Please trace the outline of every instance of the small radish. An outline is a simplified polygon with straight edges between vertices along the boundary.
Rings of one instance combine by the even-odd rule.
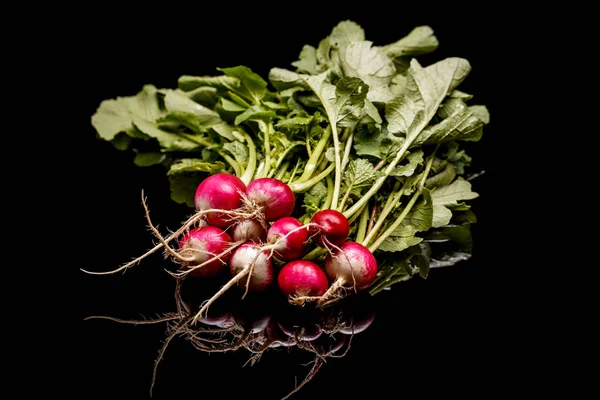
[[[304,255],[308,239],[308,231],[299,219],[292,217],[283,217],[275,221],[268,230],[266,239],[268,243],[274,244],[275,256],[281,260],[287,261],[297,259]]]
[[[281,291],[284,295],[293,297],[304,296],[321,296],[327,291],[329,284],[327,277],[322,268],[312,261],[306,260],[295,260],[285,264],[278,274],[278,285]]]
[[[203,211],[211,209],[215,209],[231,211],[239,209],[242,205],[243,199],[243,195],[247,188],[243,181],[235,175],[224,173],[218,173],[207,177],[199,184],[196,190],[194,200],[196,210]],[[216,227],[225,228],[231,225],[233,220],[232,216],[226,213],[211,212],[206,215],[206,219],[209,224]]]
[[[233,227],[232,235],[233,241],[250,241],[258,243],[264,242],[267,237],[267,231],[259,221],[255,219],[244,219],[236,223]]]
[[[326,256],[324,267],[326,273],[332,283],[327,292],[318,299],[317,306],[323,306],[342,298],[337,292],[342,288],[349,289],[353,289],[358,292],[369,287],[376,278],[377,270],[377,262],[374,256],[366,247],[359,243],[355,242],[347,241]]]
[[[319,247],[328,248],[332,246],[339,246],[348,238],[350,230],[348,219],[340,212],[332,209],[325,209],[314,214],[309,225],[309,235]]]
[[[267,251],[262,251],[261,247],[251,242],[243,244],[235,250],[230,259],[229,264],[231,275],[235,278],[241,273],[245,274],[237,280],[238,285],[246,290],[246,284],[248,280],[246,275],[250,274],[250,268],[253,264],[248,286],[249,291],[262,291],[268,288],[274,278],[274,270],[272,261]]]
[[[295,196],[291,189],[286,183],[274,178],[258,178],[249,183],[246,189],[246,195],[248,199],[259,207],[264,215],[265,221],[274,221],[280,218],[292,215],[295,205]]]
[[[218,227],[210,226],[204,226],[199,228],[195,228],[191,230],[183,236],[179,243],[179,253],[182,258],[180,260],[184,268],[190,269],[203,263],[208,262],[203,266],[192,270],[190,274],[196,277],[205,277],[217,275],[227,264],[232,254],[227,251],[230,247],[232,243],[231,237],[224,231]]]

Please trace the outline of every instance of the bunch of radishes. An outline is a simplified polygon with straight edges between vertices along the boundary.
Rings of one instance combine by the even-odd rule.
[[[171,248],[165,240],[161,239],[167,250],[182,267],[175,277],[182,277],[189,274],[196,278],[212,277],[228,267],[232,278],[198,311],[198,319],[221,294],[236,284],[247,291],[262,291],[270,287],[276,281],[282,293],[298,304],[314,301],[321,307],[344,296],[343,288],[355,292],[367,288],[375,279],[377,272],[377,263],[372,253],[361,244],[347,240],[350,230],[348,220],[341,212],[331,209],[319,210],[306,225],[292,215],[295,205],[295,195],[287,184],[275,178],[259,178],[245,185],[241,179],[231,174],[220,173],[209,176],[200,183],[195,194],[196,213],[183,227],[192,224],[197,225],[182,235],[177,250]],[[310,243],[328,252],[323,265],[306,258]]]

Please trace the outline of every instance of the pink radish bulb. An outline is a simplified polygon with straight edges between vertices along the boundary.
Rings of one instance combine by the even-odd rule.
[[[256,203],[261,209],[264,215],[265,221],[274,221],[283,217],[290,216],[294,210],[295,202],[295,197],[290,187],[280,180],[273,178],[258,178],[249,183],[246,189],[246,195],[248,199]]]
[[[304,255],[308,239],[308,233],[307,229],[299,229],[304,226],[299,219],[292,217],[283,217],[272,223],[267,233],[267,242],[275,245],[275,256],[281,260],[287,261],[297,259]]]
[[[337,285],[349,288],[354,288],[358,291],[368,288],[372,284],[376,277],[377,271],[377,263],[375,258],[371,252],[364,246],[360,243],[347,241],[343,243],[331,253],[327,255],[324,266],[325,272],[332,282],[337,282]]]
[[[268,251],[260,251],[260,246],[249,242],[241,245],[234,251],[229,261],[230,272],[232,276],[236,275],[254,262],[254,265],[250,279],[248,290],[253,291],[263,291],[267,289],[274,279],[274,268]],[[247,275],[240,279],[237,283],[241,288],[246,289],[246,284],[248,280]]]
[[[232,233],[232,237],[234,241],[250,241],[258,243],[261,243],[265,241],[267,237],[267,231],[259,221],[252,219],[243,219],[234,225]]]
[[[232,254],[226,251],[232,243],[232,239],[226,232],[219,228],[212,226],[204,226],[199,228],[195,228],[191,230],[182,237],[179,243],[179,253],[181,256],[193,260],[188,262],[182,262],[183,266],[189,268],[196,266],[212,259],[209,263],[201,267],[190,272],[190,274],[196,277],[205,277],[214,276],[220,272],[227,264]]]
[[[287,296],[321,296],[327,291],[329,284],[328,279],[322,268],[312,261],[306,260],[295,260],[285,264],[278,274],[278,285],[282,293]]]
[[[196,190],[194,200],[196,211],[203,211],[211,209],[234,210],[239,209],[242,205],[243,195],[246,190],[246,186],[242,180],[234,175],[223,173],[218,173],[207,177],[199,184]],[[209,225],[222,228],[226,228],[230,226],[233,220],[232,216],[225,213],[211,212],[206,215],[206,219]]]
[[[339,211],[331,209],[325,209],[314,214],[310,222],[309,235],[318,246],[325,248],[330,247],[330,245],[339,246],[348,238],[350,230],[348,219]]]

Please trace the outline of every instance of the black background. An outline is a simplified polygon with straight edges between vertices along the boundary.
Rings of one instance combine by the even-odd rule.
[[[479,220],[473,227],[474,251],[472,259],[445,269],[433,270],[426,281],[418,278],[394,286],[393,290],[378,296],[374,324],[354,338],[352,348],[344,358],[330,360],[309,384],[292,398],[361,398],[366,394],[378,398],[397,390],[396,398],[408,393],[453,395],[501,393],[510,394],[515,384],[529,381],[526,372],[532,357],[527,350],[517,352],[514,346],[527,345],[530,338],[523,333],[521,317],[513,313],[519,280],[508,276],[508,264],[515,271],[514,255],[501,240],[506,214],[502,186],[508,181],[501,162],[507,143],[503,136],[510,125],[505,116],[510,112],[507,75],[503,55],[510,49],[509,35],[499,33],[507,22],[503,9],[471,10],[469,15],[458,7],[432,13],[434,6],[421,8],[374,6],[332,8],[330,12],[306,3],[273,6],[223,4],[212,10],[203,8],[153,9],[132,13],[95,9],[96,21],[88,26],[86,57],[78,66],[88,76],[78,137],[93,185],[86,201],[93,213],[93,226],[83,238],[89,250],[83,268],[96,271],[111,269],[146,251],[154,242],[147,229],[139,195],[144,188],[153,219],[164,230],[177,226],[191,211],[171,201],[165,172],[158,167],[136,168],[131,153],[117,151],[109,144],[97,139],[89,119],[103,99],[136,94],[146,82],[159,87],[175,87],[180,75],[217,75],[216,67],[246,65],[265,78],[271,67],[291,68],[304,44],[316,46],[340,20],[351,19],[363,27],[367,38],[377,45],[392,43],[418,25],[431,25],[441,44],[437,51],[420,59],[423,65],[450,56],[467,58],[473,71],[459,89],[475,95],[472,104],[486,104],[492,120],[481,141],[469,147],[473,159],[472,171],[486,170],[472,185],[481,196],[471,202]],[[216,391],[220,397],[259,396],[265,399],[279,399],[294,387],[295,378],[303,379],[310,357],[278,351],[267,354],[255,366],[243,366],[249,355],[245,352],[208,354],[200,353],[183,340],[173,340],[160,366],[154,397],[207,396]],[[164,325],[134,326],[99,320],[80,322],[80,395],[84,398],[148,398],[152,364],[164,338]],[[164,272],[167,261],[157,254],[123,274],[93,277],[80,272],[80,316],[107,315],[123,318],[151,317],[175,310],[173,279]]]

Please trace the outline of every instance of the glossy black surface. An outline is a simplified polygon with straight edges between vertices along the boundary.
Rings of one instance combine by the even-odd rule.
[[[506,48],[496,36],[497,24],[489,21],[492,9],[479,18],[452,11],[430,15],[426,7],[419,10],[355,9],[329,13],[309,7],[274,8],[270,17],[257,6],[248,10],[231,5],[235,13],[194,10],[165,11],[161,10],[127,14],[108,13],[99,20],[89,42],[95,56],[84,66],[93,78],[87,86],[79,140],[87,158],[93,191],[87,200],[95,218],[86,241],[99,244],[82,268],[98,271],[112,269],[151,248],[154,240],[147,229],[139,194],[144,188],[152,218],[163,231],[178,226],[191,210],[170,200],[168,182],[162,169],[135,167],[130,152],[120,152],[97,138],[87,119],[103,99],[136,94],[146,82],[161,87],[175,87],[180,74],[213,75],[218,67],[245,65],[265,77],[271,67],[289,68],[304,44],[316,45],[341,20],[352,19],[363,27],[369,40],[381,45],[397,40],[419,24],[431,25],[440,41],[440,49],[422,59],[423,64],[451,56],[468,58],[473,71],[460,89],[475,95],[474,102],[487,105],[493,118],[481,141],[469,146],[473,171],[487,171],[473,182],[473,188],[481,196],[471,202],[479,220],[473,227],[474,251],[472,259],[447,268],[432,270],[427,281],[416,277],[368,300],[375,317],[368,328],[354,336],[345,357],[328,359],[315,376],[292,399],[326,399],[401,398],[410,393],[424,399],[430,395],[472,395],[507,392],[511,382],[522,380],[521,373],[510,373],[513,359],[509,340],[518,332],[518,324],[508,315],[511,298],[505,267],[512,255],[501,244],[502,237],[496,228],[502,221],[501,168],[503,101],[499,54]],[[182,337],[172,340],[158,369],[154,398],[245,398],[280,399],[306,376],[314,357],[303,349],[279,347],[266,352],[255,365],[245,365],[251,355],[245,350],[209,354],[196,349]],[[80,321],[81,344],[78,351],[82,376],[79,381],[80,398],[148,398],[154,360],[165,338],[165,324],[134,326],[103,320]],[[149,318],[176,310],[175,281],[164,270],[170,262],[157,253],[124,274],[94,277],[80,272],[80,316],[105,315],[126,319]]]

